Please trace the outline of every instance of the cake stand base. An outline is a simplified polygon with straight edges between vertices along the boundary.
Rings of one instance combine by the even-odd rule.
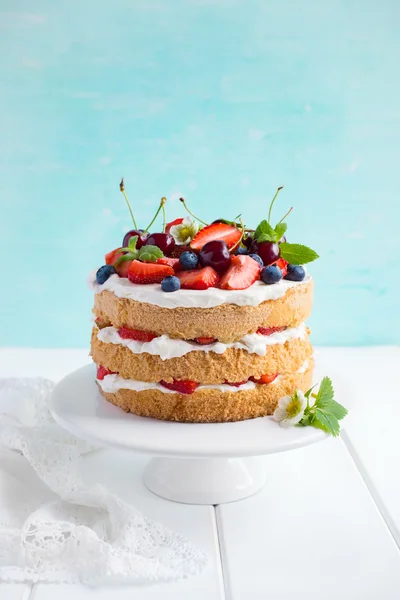
[[[157,495],[175,502],[191,504],[219,504],[231,502],[243,499],[256,493],[265,485],[265,463],[262,457],[252,457],[248,458],[217,458],[209,459],[153,458],[149,463],[144,474],[144,482],[148,489]]]

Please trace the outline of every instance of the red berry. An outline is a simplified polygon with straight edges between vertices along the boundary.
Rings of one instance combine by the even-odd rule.
[[[287,267],[288,263],[285,259],[281,258],[278,259],[278,260],[273,263],[274,264],[275,264],[280,268],[282,273],[282,277],[285,277],[287,273]]]
[[[212,337],[198,337],[192,340],[201,345],[206,345],[211,344],[217,341],[217,339]]]
[[[248,236],[244,238],[242,242],[245,247],[249,250],[253,242],[253,238],[249,235]]]
[[[211,241],[217,240],[221,240],[225,241],[229,249],[235,246],[241,238],[241,232],[237,228],[227,224],[221,223],[214,223],[207,226],[200,230],[193,239],[190,244],[191,250],[200,251],[205,244]]]
[[[180,280],[182,289],[191,289],[202,290],[207,289],[216,285],[218,281],[218,275],[214,269],[210,267],[203,267],[205,268],[178,272],[177,276]]]
[[[173,221],[167,224],[166,227],[165,231],[166,233],[170,233],[170,230],[172,226],[178,225],[182,224],[183,220],[183,218],[178,218]]]
[[[121,248],[117,248],[105,254],[105,264],[109,265],[113,265],[116,260],[121,256],[122,256],[126,253],[124,252],[120,252]]]
[[[231,265],[221,279],[218,286],[223,289],[236,290],[246,289],[252,285],[260,276],[260,267],[258,263],[249,256],[243,255],[231,256]]]
[[[181,270],[181,266],[180,263],[179,258],[166,257],[162,257],[158,259],[157,260],[157,264],[167,265],[171,266],[174,270],[176,272]]]
[[[97,368],[96,378],[99,380],[103,380],[107,375],[116,374],[113,372],[101,365],[98,365]]]
[[[179,258],[182,253],[188,251],[192,251],[190,247],[186,245],[176,245],[172,251],[170,255],[171,257],[175,258]]]
[[[254,383],[263,384],[268,384],[275,380],[278,376],[278,374],[265,374],[258,378],[250,377],[250,380],[254,382]]]
[[[227,270],[231,261],[230,253],[226,242],[222,240],[214,240],[205,244],[199,252],[199,258],[200,264],[204,267],[209,266],[211,267],[220,274]]]
[[[189,380],[175,380],[171,383],[166,382],[162,380],[160,384],[164,387],[171,390],[176,391],[182,394],[191,394],[195,391],[199,384],[197,382]]]
[[[150,342],[155,338],[159,336],[154,333],[149,331],[137,330],[126,327],[122,327],[117,331],[122,339],[132,339],[137,341]]]
[[[229,382],[225,380],[224,382],[225,384],[230,386],[239,387],[247,382],[247,380],[246,380],[239,382]]]
[[[146,241],[146,245],[152,245],[156,246],[161,249],[164,255],[169,255],[173,250],[175,246],[175,241],[173,237],[168,233],[153,233],[148,237]]]
[[[119,277],[123,277],[127,278],[128,276],[129,269],[132,262],[131,260],[125,260],[127,261],[122,261],[118,266],[117,264],[116,270],[119,276]]]
[[[137,284],[141,284],[160,283],[166,276],[175,274],[173,268],[167,265],[162,265],[154,263],[145,263],[137,260],[133,260],[128,271],[128,277],[131,282]]]
[[[123,239],[123,247],[127,247],[130,239],[131,237],[138,236],[138,239],[136,243],[136,249],[140,249],[144,244],[145,246],[146,241],[149,236],[149,233],[142,230],[129,230],[125,235]]]
[[[251,246],[250,253],[254,253],[259,255],[262,259],[265,266],[267,266],[275,262],[280,257],[280,252],[278,244],[271,242],[260,242],[254,241]]]
[[[256,333],[266,336],[272,335],[274,333],[283,331],[288,327],[285,326],[281,327],[259,327]]]

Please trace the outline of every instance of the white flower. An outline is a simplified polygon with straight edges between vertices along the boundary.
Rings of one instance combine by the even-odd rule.
[[[173,237],[177,245],[185,245],[189,244],[198,232],[198,222],[194,221],[188,217],[183,219],[182,224],[175,225],[170,228],[170,233]]]
[[[287,427],[298,424],[302,418],[307,404],[306,398],[301,390],[296,390],[292,396],[284,396],[278,401],[278,405],[272,417],[283,427]]]

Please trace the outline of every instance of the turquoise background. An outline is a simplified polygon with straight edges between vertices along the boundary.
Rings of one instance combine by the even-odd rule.
[[[274,213],[279,218],[292,204],[295,208],[289,222],[289,239],[312,246],[322,257],[311,268],[317,284],[312,324],[314,343],[334,345],[399,343],[399,250],[400,48],[398,33],[400,5],[396,0],[265,1],[199,0],[29,1],[2,0],[0,16],[0,123],[1,345],[81,348],[88,345],[92,297],[85,284],[86,274],[102,263],[104,252],[120,245],[123,233],[131,224],[118,184],[122,174],[141,226],[147,225],[162,195],[167,195],[169,218],[181,215],[178,197],[183,194],[201,218],[233,217],[241,211],[247,223],[255,225],[265,215],[276,186],[286,185]]]

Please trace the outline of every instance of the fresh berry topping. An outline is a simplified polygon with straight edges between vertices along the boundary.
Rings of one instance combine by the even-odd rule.
[[[191,248],[196,251],[200,251],[205,244],[211,241],[218,240],[222,240],[226,242],[228,248],[232,248],[238,243],[241,237],[241,232],[235,227],[222,223],[215,223],[205,227],[198,232],[190,244]]]
[[[283,237],[278,241],[278,244],[282,243],[287,241],[285,236],[281,236]]]
[[[289,264],[287,266],[287,273],[285,277],[286,280],[296,281],[300,282],[301,280],[302,282],[305,277],[305,271],[303,267],[299,265],[295,265]]]
[[[167,224],[166,227],[165,231],[166,233],[170,233],[170,230],[173,226],[182,224],[183,220],[183,218],[178,218],[173,221]]]
[[[111,265],[105,265],[101,267],[100,267],[96,273],[96,280],[99,285],[103,284],[108,280],[110,276],[117,273],[116,269]]]
[[[130,339],[138,341],[147,342],[151,342],[154,338],[159,337],[155,333],[147,331],[139,330],[132,329],[127,327],[122,327],[117,331],[122,339]]]
[[[197,382],[189,380],[175,380],[171,383],[162,380],[160,383],[165,388],[184,394],[192,394],[197,388],[199,384]]]
[[[133,260],[128,271],[128,278],[132,283],[141,284],[160,283],[167,275],[174,275],[174,271],[171,266],[153,263],[145,263],[137,260]]]
[[[162,257],[157,259],[156,263],[158,264],[167,265],[171,266],[174,270],[176,272],[181,270],[181,266],[178,258],[164,257]]]
[[[282,272],[280,268],[275,265],[271,265],[264,267],[261,271],[261,279],[264,283],[269,285],[274,284],[278,282],[282,279]]]
[[[234,251],[235,256],[236,255],[248,255],[249,253],[249,252],[248,248],[240,246]]]
[[[256,333],[266,336],[272,335],[274,333],[280,332],[285,330],[288,327],[285,326],[281,327],[259,327]]]
[[[259,265],[261,269],[264,265],[262,258],[259,255],[255,254],[250,254],[249,256],[259,264]]]
[[[285,259],[281,258],[280,258],[272,264],[276,265],[280,268],[282,272],[282,275],[284,278],[287,272],[287,267],[288,263]]]
[[[278,374],[265,374],[260,377],[261,378],[250,377],[250,380],[258,384],[268,384],[275,380],[278,376]]]
[[[231,256],[231,265],[227,271],[222,277],[218,286],[223,289],[238,290],[249,288],[259,277],[260,273],[260,268],[257,262],[248,256]]]
[[[185,251],[180,255],[179,260],[180,265],[183,270],[192,270],[197,268],[198,267],[199,259],[196,253],[195,253],[191,251]]]
[[[122,246],[124,247],[128,247],[129,241],[131,237],[137,236],[138,238],[136,244],[136,248],[137,250],[141,248],[146,242],[149,236],[149,232],[144,232],[144,230],[136,230],[134,229],[127,232],[124,237]]]
[[[154,233],[149,236],[146,241],[146,245],[151,245],[156,246],[162,251],[164,255],[169,255],[175,247],[175,242],[173,237],[168,233]]]
[[[125,252],[122,252],[122,248],[116,248],[105,255],[105,261],[106,265],[112,265],[117,259],[125,254]]]
[[[98,329],[102,329],[106,327],[110,326],[110,322],[108,320],[101,317],[97,317],[94,322],[98,328]]]
[[[205,244],[200,251],[199,258],[201,266],[205,267],[209,266],[211,267],[220,274],[226,271],[230,264],[231,258],[228,247],[225,241],[221,240],[214,240]]]
[[[125,260],[119,264],[115,267],[119,277],[123,277],[127,278],[128,276],[129,269],[132,262],[132,260]]]
[[[173,292],[179,290],[181,286],[180,280],[175,276],[167,276],[162,280],[161,285],[162,291],[167,292]]]
[[[249,250],[253,242],[253,240],[252,236],[249,235],[242,240],[242,244]]]
[[[213,343],[217,341],[217,339],[212,337],[198,337],[193,339],[193,341],[201,345],[208,345]]]
[[[182,289],[191,289],[202,290],[207,289],[216,285],[218,281],[218,275],[214,269],[210,267],[205,267],[201,269],[192,270],[188,271],[182,271],[177,274],[180,280]]]
[[[280,252],[278,244],[276,243],[265,241],[267,242],[260,242],[254,241],[250,249],[252,254],[258,254],[263,261],[264,265],[268,265],[273,263],[280,257]]]
[[[106,368],[101,365],[98,365],[97,368],[96,377],[98,380],[102,380],[108,375],[114,374],[115,373]]]
[[[225,380],[224,383],[226,385],[237,387],[239,387],[244,384],[247,383],[247,380],[246,380],[239,382],[229,382]]]

